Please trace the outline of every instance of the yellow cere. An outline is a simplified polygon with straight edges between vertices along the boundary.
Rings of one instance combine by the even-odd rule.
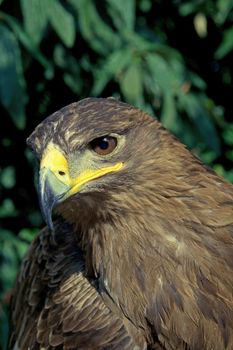
[[[122,162],[117,163],[114,165],[98,169],[89,169],[85,170],[79,175],[75,178],[70,177],[69,172],[69,168],[67,160],[64,156],[58,149],[55,145],[49,144],[42,159],[40,166],[41,170],[46,169],[51,171],[59,180],[70,188],[67,193],[66,198],[75,193],[78,192],[82,185],[92,180],[100,177],[108,173],[119,171],[124,165]],[[64,174],[60,174],[61,171]]]
[[[41,162],[40,167],[41,169],[46,168],[51,170],[56,176],[58,172],[58,171],[62,171],[67,174],[68,172],[68,163],[66,159],[62,153],[52,144],[50,143],[47,147],[44,155]]]

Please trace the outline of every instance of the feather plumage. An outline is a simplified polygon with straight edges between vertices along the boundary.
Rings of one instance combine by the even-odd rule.
[[[156,121],[140,110],[112,99],[94,99],[90,98],[71,105],[51,116],[38,127],[28,141],[40,159],[46,146],[51,140],[62,149],[73,172],[83,159],[86,147],[93,138],[112,133],[120,134],[126,140],[121,149],[112,156],[112,161],[122,161],[126,165],[119,172],[103,176],[57,206],[56,210],[62,216],[53,235],[46,230],[36,239],[25,262],[17,283],[13,306],[13,331],[10,344],[18,343],[20,349],[44,347],[57,349],[64,348],[118,349],[145,348],[151,349],[232,350],[233,343],[233,186],[206,167]],[[102,158],[98,162],[105,164],[110,161]],[[69,229],[64,229],[65,222],[69,224]]]

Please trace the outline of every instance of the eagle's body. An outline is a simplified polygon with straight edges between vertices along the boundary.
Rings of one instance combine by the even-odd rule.
[[[204,166],[156,121],[141,111],[112,99],[87,99],[64,108],[45,120],[30,137],[29,142],[41,162],[42,194],[42,210],[51,229],[44,229],[34,242],[26,258],[17,282],[12,307],[12,331],[9,349],[154,349],[233,350],[233,186]],[[109,134],[117,140],[117,146],[110,154],[98,156],[88,145],[93,145],[92,140]],[[49,183],[49,192],[56,193],[56,210],[61,216],[53,227],[47,211],[49,200],[45,195]],[[60,177],[54,175],[61,165]],[[64,187],[71,195],[65,195]],[[53,160],[56,167],[49,166]]]

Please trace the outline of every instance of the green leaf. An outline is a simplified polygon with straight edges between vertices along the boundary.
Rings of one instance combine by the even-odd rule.
[[[20,24],[15,18],[5,14],[6,13],[0,12],[0,15],[3,20],[8,24],[21,44],[25,47],[38,62],[48,70],[49,70],[53,73],[53,69],[52,65],[47,59],[40,51],[36,44],[34,43],[32,39],[23,29]]]
[[[226,171],[224,175],[227,180],[232,183],[233,183],[233,172],[231,169],[230,171]]]
[[[221,43],[216,51],[214,55],[216,59],[221,59],[224,57],[233,50],[233,27],[230,28],[224,31],[223,38],[222,42]]]
[[[30,1],[26,0],[21,0],[21,7],[23,15],[25,31],[29,34],[35,44],[39,44],[43,36],[46,25],[48,21],[48,16],[46,3],[40,0],[34,0]]]
[[[15,247],[19,259],[22,260],[26,253],[29,245],[29,242],[23,241],[19,239],[16,246]]]
[[[152,2],[149,0],[141,0],[138,4],[139,7],[142,12],[148,12],[150,11],[152,6]]]
[[[111,16],[112,20],[116,27],[120,30],[124,30],[126,29],[132,31],[134,27],[135,19],[135,0],[126,0],[128,1],[122,0],[107,0],[108,6],[108,10]]]
[[[202,152],[200,155],[202,160],[205,164],[212,165],[215,160],[217,156],[215,152],[214,151],[210,149],[207,149],[203,151]]]
[[[67,11],[65,9],[57,0],[47,0],[47,5],[46,3],[50,23],[62,41],[67,47],[71,47],[73,46],[75,41],[76,31],[74,19],[72,15]]]
[[[25,116],[25,112],[24,108],[27,101],[25,90],[25,84],[21,59],[21,55],[17,40],[14,35],[7,27],[2,24],[0,24],[0,91],[0,100],[2,104],[7,110],[14,122],[18,128],[24,128],[26,119]]]
[[[80,82],[80,77],[74,76],[74,75],[70,73],[66,73],[63,75],[63,79],[65,83],[74,93],[78,95],[81,91],[82,84],[81,86]]]
[[[22,240],[27,241],[29,243],[33,241],[31,240],[33,240],[35,236],[38,231],[37,229],[31,229],[25,228],[21,230],[20,231],[18,235],[18,237]]]
[[[177,121],[177,117],[176,108],[174,100],[174,97],[182,93],[182,76],[181,63],[177,60],[173,60],[170,65],[169,63],[159,55],[154,53],[146,56],[147,69],[148,69],[147,75],[149,75],[146,81],[146,87],[153,92],[154,95],[163,101],[162,109],[161,120],[165,126],[171,130],[176,133],[178,128]]]
[[[217,10],[214,15],[215,22],[219,25],[221,25],[225,22],[227,18],[230,13],[230,12],[233,7],[233,1],[231,0],[218,0],[217,3]]]
[[[15,207],[13,201],[9,198],[5,198],[0,207],[0,218],[10,217],[14,217],[17,216],[18,213]]]
[[[70,2],[73,6],[77,12],[79,19],[79,24],[81,33],[84,38],[88,43],[91,48],[97,52],[104,55],[116,49],[120,46],[121,41],[118,35],[101,19],[92,0],[70,0]]]
[[[145,52],[150,51],[161,50],[159,49],[163,50],[164,46],[157,42],[147,40],[145,38],[134,31],[125,31],[124,34],[124,38],[129,44],[134,51],[144,54]]]
[[[220,176],[224,177],[225,173],[225,171],[224,167],[220,164],[215,164],[213,167],[214,171]]]
[[[15,168],[12,166],[8,166],[1,171],[0,175],[1,183],[5,188],[9,189],[14,187],[16,181],[15,180]]]
[[[202,90],[206,89],[207,85],[206,83],[200,76],[193,72],[189,72],[188,74],[191,81],[194,86],[201,90]]]
[[[137,106],[141,105],[143,101],[143,93],[142,70],[139,59],[133,59],[131,63],[120,79],[120,87],[125,99],[129,102]]]
[[[146,55],[146,60],[149,72],[149,73],[154,81],[155,84],[158,84],[163,94],[164,94],[169,90],[170,90],[170,94],[177,94],[181,89],[181,81],[179,75],[169,66],[168,62],[159,55],[155,53],[151,54]]]
[[[200,4],[200,1],[188,1],[184,2],[180,2],[182,3],[179,5],[179,12],[181,16],[187,16],[195,12],[197,12],[198,9]]]
[[[130,64],[132,57],[131,51],[129,49],[125,48],[124,49],[118,50],[109,55],[106,60],[104,60],[100,67],[96,70],[94,72],[94,84],[92,89],[91,94],[95,96],[99,95],[103,90],[109,81],[114,78],[118,80],[124,68]]]
[[[201,12],[199,12],[195,14],[193,22],[195,30],[197,34],[200,38],[206,38],[208,34],[207,27],[207,19],[205,13]]]
[[[80,77],[80,70],[81,62],[67,52],[67,50],[63,45],[59,44],[58,43],[55,47],[54,52],[54,59],[55,63],[64,71],[63,78],[65,83],[74,93],[79,94],[82,87],[82,81]]]
[[[178,125],[176,121],[177,114],[176,113],[176,108],[174,98],[170,92],[169,90],[163,94],[163,105],[161,117],[161,121],[165,127],[172,131],[172,132],[176,133]]]
[[[201,105],[201,96],[196,96],[192,93],[188,93],[181,96],[179,101],[191,120],[199,131],[206,145],[207,145],[216,152],[217,156],[220,152],[220,144],[218,135],[215,126],[208,113]]]
[[[231,124],[227,124],[223,132],[223,136],[225,143],[231,146],[233,146],[233,125]]]

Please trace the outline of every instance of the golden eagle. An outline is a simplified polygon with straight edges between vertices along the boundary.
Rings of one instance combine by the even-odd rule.
[[[157,121],[139,109],[113,99],[88,98],[64,108],[44,120],[29,137],[28,144],[33,150],[40,163],[39,180],[39,193],[42,213],[48,226],[34,240],[26,257],[15,286],[11,313],[12,329],[9,344],[9,349],[70,349],[167,349],[216,350],[233,349],[233,186],[205,166]]]

